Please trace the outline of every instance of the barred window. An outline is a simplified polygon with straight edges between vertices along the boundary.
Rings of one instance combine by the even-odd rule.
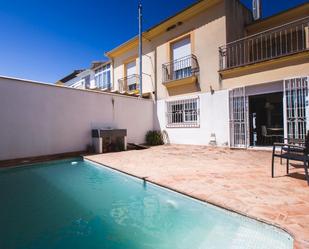
[[[197,96],[197,98],[185,99],[172,101],[168,101],[167,100],[166,105],[167,127],[199,127],[199,99]]]

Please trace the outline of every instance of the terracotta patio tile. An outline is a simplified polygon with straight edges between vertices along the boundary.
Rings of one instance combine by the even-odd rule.
[[[228,149],[202,146],[176,145],[164,145],[140,151],[130,151],[89,156],[87,158],[140,177],[149,176],[149,180],[208,202],[249,215],[279,226],[290,232],[295,238],[295,249],[309,249],[309,188],[304,178],[304,169],[291,167],[291,175],[286,177],[285,165],[280,165],[279,160],[276,160],[276,177],[272,179],[270,175],[271,151],[232,150]]]

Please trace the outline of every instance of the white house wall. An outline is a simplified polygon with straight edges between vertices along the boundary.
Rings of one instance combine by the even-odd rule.
[[[228,93],[228,90],[216,91],[213,95],[210,93],[197,94],[191,96],[199,96],[200,100],[200,128],[166,128],[166,100],[173,100],[173,98],[158,101],[156,107],[156,119],[154,124],[156,129],[160,129],[167,132],[170,143],[175,144],[186,144],[209,145],[211,138],[211,134],[214,133],[216,138],[216,142],[218,146],[227,146],[229,141],[229,116]],[[176,99],[180,99],[183,97],[177,97]],[[188,96],[184,97],[188,99]]]

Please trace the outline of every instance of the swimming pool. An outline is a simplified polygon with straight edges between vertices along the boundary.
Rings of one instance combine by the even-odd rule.
[[[253,249],[293,249],[293,240],[290,235],[279,229],[271,226],[190,198],[143,181],[81,159],[56,161],[0,170],[0,249],[77,249],[81,248],[106,249]]]

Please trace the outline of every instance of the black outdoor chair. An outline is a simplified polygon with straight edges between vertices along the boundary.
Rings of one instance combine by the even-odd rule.
[[[272,162],[272,179],[274,176],[274,161],[275,157],[277,157],[281,159],[286,159],[286,171],[288,175],[289,173],[289,161],[296,161],[303,162],[304,170],[305,170],[305,174],[308,185],[309,185],[308,165],[309,161],[309,130],[306,136],[304,146],[294,145],[296,144],[282,143],[274,143],[273,145]],[[278,147],[280,148],[280,152],[276,151],[277,146]]]
[[[295,152],[301,153],[305,147],[305,139],[301,139],[287,138],[283,138],[283,143],[293,145],[295,145],[299,147],[291,148],[290,147],[290,151]],[[282,146],[281,149],[281,154],[288,151],[288,146]],[[282,163],[283,158],[281,156],[280,161],[281,165]]]

